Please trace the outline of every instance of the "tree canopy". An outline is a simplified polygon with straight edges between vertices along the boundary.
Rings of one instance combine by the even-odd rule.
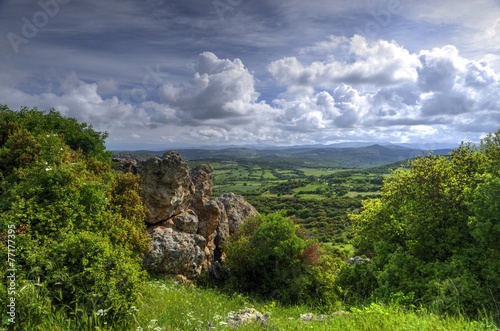
[[[364,200],[362,213],[350,215],[355,231],[354,243],[360,253],[372,258],[372,263],[349,271],[375,280],[366,284],[369,288],[359,288],[347,283],[341,285],[359,293],[358,298],[369,295],[387,300],[394,292],[412,296],[414,303],[431,306],[445,312],[455,312],[475,315],[481,307],[499,313],[495,308],[500,298],[500,245],[498,240],[500,233],[500,131],[485,137],[479,145],[463,144],[448,156],[433,156],[417,158],[411,162],[409,169],[397,170],[385,182],[379,199]]]

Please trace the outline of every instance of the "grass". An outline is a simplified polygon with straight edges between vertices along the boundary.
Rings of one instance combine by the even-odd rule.
[[[439,316],[424,310],[409,311],[397,306],[386,306],[374,304],[364,308],[353,309],[345,313],[341,313],[321,321],[304,321],[299,318],[302,314],[314,312],[312,308],[305,306],[295,306],[285,307],[272,301],[265,301],[257,300],[238,294],[230,295],[222,293],[215,289],[206,289],[193,286],[186,287],[168,280],[150,282],[144,298],[144,304],[139,307],[136,329],[148,330],[149,326],[154,326],[153,330],[209,330],[208,326],[212,326],[210,330],[234,330],[234,328],[222,325],[230,312],[234,312],[247,307],[252,307],[263,313],[270,312],[270,317],[267,327],[254,323],[238,328],[240,330],[342,330],[350,331],[375,330],[465,330],[497,330],[496,326],[487,319],[479,321],[470,321],[463,317],[451,317]]]
[[[324,175],[328,175],[337,172],[341,171],[342,170],[331,168],[299,168],[298,170],[302,172],[305,176],[313,176],[318,177]]]
[[[224,192],[232,192],[243,195],[250,194],[254,195],[259,193],[263,196],[270,196],[266,193],[271,187],[290,180],[302,181],[302,186],[294,188],[291,195],[296,194],[298,198],[307,200],[312,199],[323,200],[331,195],[324,195],[316,189],[327,190],[340,185],[351,191],[346,194],[347,197],[362,198],[378,194],[379,193],[370,191],[375,188],[369,181],[380,176],[378,173],[368,173],[366,169],[362,170],[358,169],[345,169],[322,167],[312,167],[308,168],[304,167],[292,169],[284,167],[282,168],[271,168],[267,166],[245,162],[244,164],[238,163],[224,163],[216,162],[211,164],[214,169],[214,193],[218,195]],[[362,186],[366,187],[358,192],[356,188]],[[328,177],[336,174],[340,174],[338,178]],[[329,181],[332,186],[328,186]]]
[[[117,330],[146,331],[144,330],[164,331],[187,330],[191,331],[220,330],[232,330],[236,328],[224,325],[229,313],[245,308],[254,308],[263,313],[267,312],[271,315],[265,327],[260,323],[252,323],[239,327],[238,330],[307,330],[384,331],[388,330],[395,331],[430,330],[497,331],[496,325],[488,318],[476,321],[460,316],[453,317],[437,315],[423,309],[408,310],[396,305],[386,306],[374,303],[365,307],[348,309],[346,312],[340,311],[335,314],[324,315],[322,320],[315,320],[320,313],[307,306],[283,306],[273,301],[255,299],[239,294],[226,294],[216,289],[182,285],[170,280],[150,280],[143,295],[142,304],[130,310],[131,323],[118,325],[107,325],[100,322],[98,311],[92,316],[86,316],[71,320],[65,319],[62,313],[52,307],[42,307],[49,310],[43,319],[20,322],[14,330],[38,330],[42,331],[99,330],[104,331]],[[304,313],[313,313],[315,317],[312,321],[305,321],[300,318]]]

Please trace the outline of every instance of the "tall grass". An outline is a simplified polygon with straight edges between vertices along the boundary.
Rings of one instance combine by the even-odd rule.
[[[239,294],[230,295],[214,289],[182,285],[170,280],[151,280],[142,296],[142,304],[131,309],[129,319],[110,325],[106,324],[104,312],[97,311],[90,316],[80,314],[76,311],[68,311],[68,308],[56,309],[38,293],[36,288],[25,288],[21,304],[27,305],[21,308],[15,328],[5,326],[3,330],[50,331],[73,331],[100,330],[139,331],[144,330],[164,331],[186,330],[190,331],[221,330],[235,330],[231,326],[224,325],[229,313],[248,307],[252,307],[263,313],[267,311],[271,315],[266,325],[255,323],[241,326],[237,330],[309,330],[384,331],[389,330],[393,331],[430,330],[495,331],[499,330],[487,315],[479,320],[470,320],[461,316],[441,316],[424,309],[408,310],[397,305],[383,305],[374,303],[365,307],[352,308],[344,312],[322,316],[311,307],[303,306],[283,306],[275,302],[255,299]],[[300,319],[300,315],[311,312],[321,320],[304,321]],[[31,298],[28,303],[25,299]]]

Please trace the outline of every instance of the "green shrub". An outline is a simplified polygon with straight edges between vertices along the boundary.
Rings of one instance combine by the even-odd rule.
[[[33,280],[40,279],[53,303],[60,305],[80,308],[82,314],[89,314],[100,309],[107,313],[110,319],[123,318],[130,307],[137,304],[138,298],[142,290],[144,276],[138,259],[131,256],[130,252],[123,248],[112,244],[100,235],[88,232],[80,232],[65,234],[59,242],[50,247],[44,247],[41,251],[31,252],[28,261],[31,267],[29,278]]]
[[[149,245],[144,223],[145,209],[138,194],[139,177],[132,174],[117,173],[112,170],[111,161],[104,150],[103,140],[105,135],[95,132],[92,128],[73,119],[67,119],[52,110],[48,113],[25,109],[17,113],[0,106],[0,204],[0,225],[2,229],[12,229],[15,245],[16,284],[23,290],[18,293],[23,306],[19,308],[19,315],[27,323],[25,329],[37,329],[36,323],[43,323],[44,316],[54,310],[70,318],[82,319],[96,314],[99,309],[102,315],[95,321],[124,323],[131,317],[127,312],[129,308],[137,303],[145,276],[140,267],[140,258]],[[9,268],[7,238],[3,233],[0,238],[3,244],[0,250],[2,276],[6,276]],[[6,304],[6,288],[0,287],[2,304]],[[36,296],[37,304],[29,303],[28,292]]]
[[[300,235],[301,229],[282,213],[278,212],[273,214],[259,215],[246,221],[230,239],[225,249],[227,255],[226,264],[230,270],[230,277],[227,285],[233,289],[254,293],[275,299],[287,304],[292,303],[305,302],[316,305],[322,304],[326,307],[336,305],[338,291],[333,281],[335,273],[339,268],[340,261],[327,253],[319,244],[309,242]]]

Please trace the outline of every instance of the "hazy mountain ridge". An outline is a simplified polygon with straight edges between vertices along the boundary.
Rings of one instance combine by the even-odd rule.
[[[390,144],[385,145],[373,144],[365,146],[363,142],[360,147],[342,147],[345,145],[331,145],[325,146],[321,145],[288,147],[268,149],[268,148],[261,149],[246,147],[233,147],[222,149],[177,149],[185,159],[190,161],[209,160],[225,160],[232,161],[244,159],[250,159],[270,163],[285,162],[292,166],[336,167],[343,168],[363,168],[379,166],[433,153],[437,155],[447,155],[453,149],[437,149],[433,151]],[[118,157],[132,157],[142,159],[150,157],[163,155],[166,151],[114,151],[113,156]]]

